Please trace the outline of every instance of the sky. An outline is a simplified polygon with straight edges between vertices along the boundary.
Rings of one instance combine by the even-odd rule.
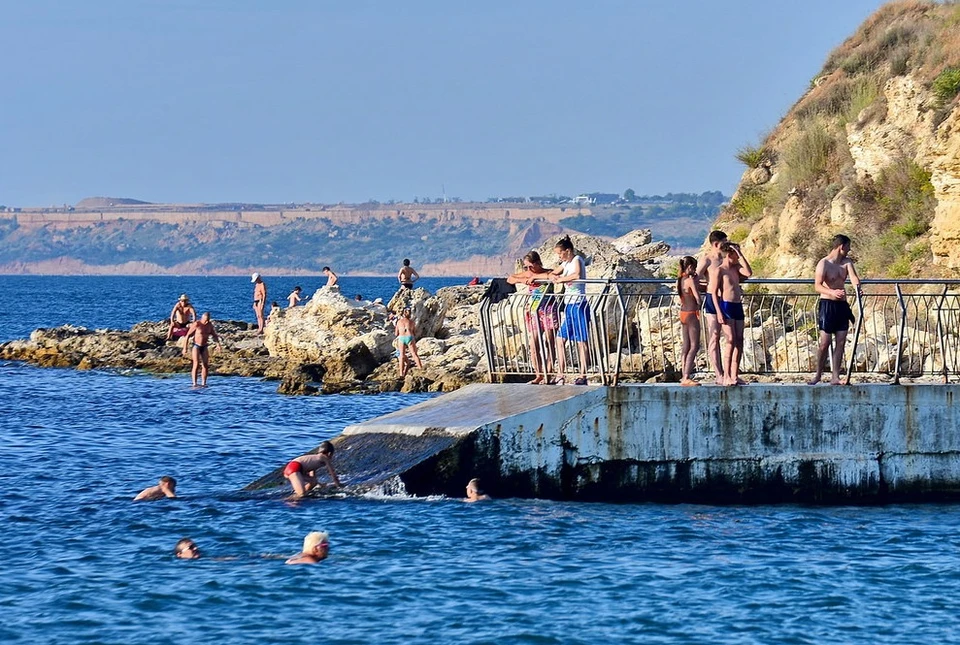
[[[758,143],[808,87],[829,53],[883,3],[878,0],[484,0],[480,2],[365,0],[87,0],[83,2],[0,0],[0,205],[45,206],[72,204],[87,196],[127,197],[157,202],[353,203],[446,196],[464,199],[633,190],[639,195],[718,190],[731,195],[743,170],[733,156],[740,146]]]

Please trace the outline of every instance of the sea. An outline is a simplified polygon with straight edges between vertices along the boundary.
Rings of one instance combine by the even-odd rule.
[[[939,504],[871,506],[725,506],[581,503],[510,498],[466,505],[460,499],[377,495],[288,502],[278,496],[250,496],[241,488],[352,424],[428,399],[429,394],[336,395],[295,398],[276,394],[276,383],[249,378],[212,376],[208,390],[191,390],[187,373],[161,376],[120,370],[72,371],[0,362],[0,642],[37,644],[360,643],[960,643],[960,506]],[[65,324],[126,329],[140,320],[164,320],[181,292],[217,319],[252,320],[250,278],[198,277],[0,277],[0,340],[26,337],[33,328]],[[330,557],[316,566],[286,566],[283,559],[299,551],[304,534],[315,529],[330,532]],[[396,284],[390,278],[343,278],[344,293],[389,299]],[[177,478],[179,499],[133,503],[131,498],[165,474]],[[324,279],[265,277],[271,300],[286,296],[295,283],[311,294]],[[201,548],[202,558],[186,562],[171,555],[181,537],[191,537]],[[423,281],[429,289],[467,282],[466,278]]]

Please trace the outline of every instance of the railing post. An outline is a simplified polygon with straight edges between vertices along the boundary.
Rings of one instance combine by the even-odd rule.
[[[859,340],[860,332],[863,324],[864,312],[863,298],[861,289],[857,287],[856,296],[858,307],[858,317],[854,335],[850,361],[848,366],[845,384],[850,385],[856,358],[856,351]]]
[[[618,325],[615,368],[613,382],[614,387],[619,385],[619,379],[621,372],[621,364],[623,353],[622,349],[623,337],[625,332],[626,320],[626,307],[624,303],[624,297],[618,283],[616,287],[617,301],[620,308],[620,313]]]
[[[897,282],[896,287],[896,293],[901,312],[901,318],[898,335],[897,344],[897,353],[895,365],[894,384],[900,384],[901,364],[904,348],[904,340],[906,324],[906,317],[907,311],[903,296],[901,285]]]
[[[949,287],[945,284],[939,301],[937,307],[937,333],[940,346],[942,364],[943,378],[945,384],[949,382],[948,375],[945,339],[944,337],[945,333],[942,322],[942,309]]]
[[[492,325],[490,321],[490,308],[491,306],[489,298],[485,296],[481,299],[479,314],[480,312],[481,332],[483,336],[485,351],[487,358],[488,371],[490,382],[493,383],[494,369],[494,344],[492,336]]]

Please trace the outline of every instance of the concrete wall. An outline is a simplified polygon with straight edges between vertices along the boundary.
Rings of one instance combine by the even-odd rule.
[[[958,385],[866,385],[849,387],[752,385],[738,388],[659,386],[634,386],[592,389],[579,396],[478,427],[475,435],[477,462],[466,466],[490,473],[488,459],[497,463],[496,481],[488,481],[488,488],[501,495],[602,500],[644,500],[718,502],[764,502],[797,501],[825,502],[960,498],[960,437],[954,401]]]

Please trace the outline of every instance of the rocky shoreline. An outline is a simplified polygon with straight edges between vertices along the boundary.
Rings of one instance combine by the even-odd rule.
[[[444,392],[489,379],[478,309],[486,285],[446,287],[432,294],[423,289],[399,290],[388,304],[344,298],[337,288],[319,288],[305,306],[281,310],[270,318],[261,337],[254,326],[246,322],[214,320],[223,348],[210,354],[210,371],[213,376],[247,376],[279,381],[278,393],[293,394],[386,392]],[[165,341],[168,321],[149,321],[136,324],[130,330],[90,329],[70,325],[35,330],[28,338],[0,344],[0,360],[24,361],[38,366],[89,369],[131,369],[156,374],[189,373],[191,363],[177,343]],[[651,243],[650,232],[641,229],[611,243],[589,236],[573,236],[575,247],[590,260],[590,278],[651,277],[650,264],[670,249],[661,242]],[[398,376],[392,315],[409,306],[418,332],[417,346],[424,367],[412,369],[403,379]],[[552,257],[555,238],[537,249],[544,258]]]
[[[486,371],[475,369],[482,363],[475,351],[455,349],[477,335],[477,342],[470,349],[483,349],[476,329],[442,330],[437,321],[454,301],[479,302],[484,287],[449,287],[450,292],[433,296],[421,288],[411,293],[408,302],[420,318],[419,325],[432,334],[418,342],[425,368],[412,370],[404,379],[398,378],[392,344],[393,335],[387,307],[379,303],[351,301],[334,290],[319,289],[309,306],[288,310],[268,323],[264,336],[257,334],[255,325],[241,321],[214,321],[223,347],[210,353],[210,370],[212,376],[246,376],[278,381],[278,393],[289,394],[402,391],[407,392],[446,391],[486,379]],[[0,343],[0,360],[21,361],[43,367],[74,368],[80,370],[107,369],[130,369],[154,374],[189,373],[191,360],[182,354],[182,341],[166,341],[167,321],[144,321],[127,330],[85,328],[71,325],[33,330],[29,338]],[[375,354],[366,347],[372,337]],[[449,322],[456,324],[459,316],[454,315]]]

